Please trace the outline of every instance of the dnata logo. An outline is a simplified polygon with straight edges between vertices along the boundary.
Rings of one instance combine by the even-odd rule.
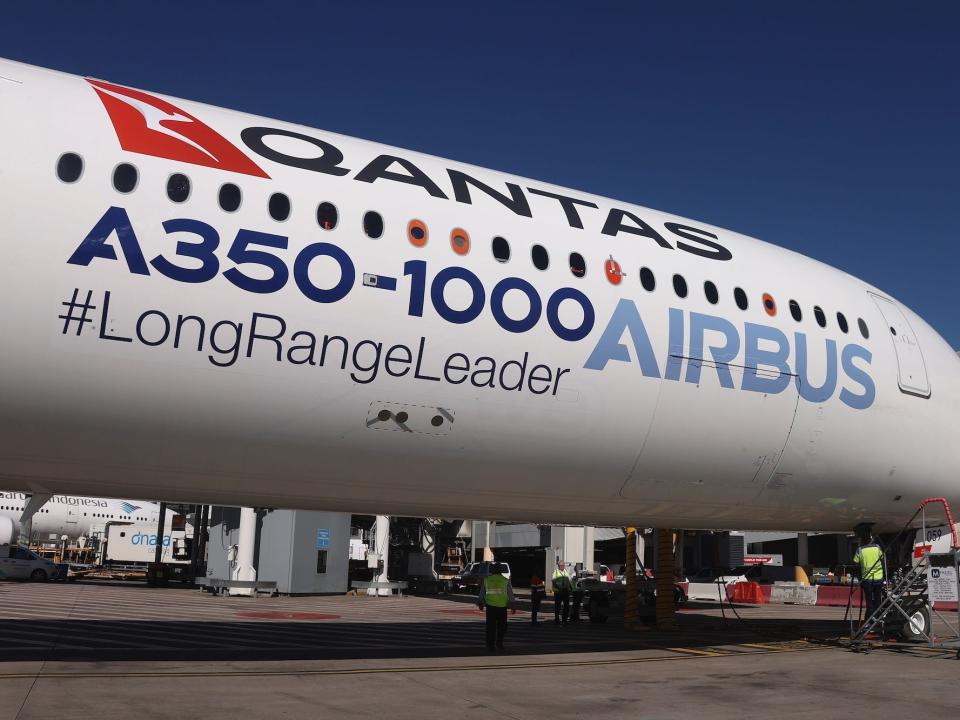
[[[125,501],[120,504],[121,509],[124,513],[131,514],[140,509],[140,506],[137,506]]]
[[[157,537],[156,535],[137,532],[131,538],[131,544],[138,546],[146,546],[155,547],[157,543]],[[163,546],[168,548],[171,544],[171,535],[163,535]]]
[[[193,116],[168,102],[143,92],[97,80],[88,79],[102,101],[113,124],[122,148],[127,151],[266,178],[270,177],[235,146],[214,130]]]

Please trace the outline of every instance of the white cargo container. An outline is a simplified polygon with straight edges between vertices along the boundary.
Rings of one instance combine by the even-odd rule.
[[[157,544],[157,526],[152,524],[119,524],[109,523],[106,530],[106,543],[104,553],[104,564],[123,564],[128,563],[145,564],[154,562]],[[167,530],[163,536],[161,559],[161,563],[189,564],[189,554],[186,550],[186,532],[182,530]]]

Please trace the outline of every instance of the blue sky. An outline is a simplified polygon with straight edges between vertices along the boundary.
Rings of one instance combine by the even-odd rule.
[[[0,56],[128,84],[432,153],[662,209],[749,234],[815,257],[874,283],[915,309],[960,350],[956,275],[960,264],[960,4],[953,2],[681,2],[285,3],[45,3],[6,3],[0,31]]]

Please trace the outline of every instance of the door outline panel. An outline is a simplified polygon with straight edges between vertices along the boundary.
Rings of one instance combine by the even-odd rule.
[[[868,291],[885,323],[885,329],[892,343],[897,363],[898,375],[898,388],[905,394],[926,399],[931,398],[932,392],[924,357],[916,334],[899,304],[887,297]],[[916,375],[922,374],[922,384],[916,384]],[[890,330],[896,330],[895,334]]]

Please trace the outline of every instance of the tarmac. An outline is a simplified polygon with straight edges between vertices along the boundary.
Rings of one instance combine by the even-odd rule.
[[[510,618],[505,653],[489,654],[484,646],[483,617],[465,594],[442,597],[329,597],[229,598],[181,588],[150,589],[138,584],[37,584],[0,582],[0,718],[234,718],[445,717],[466,718],[709,718],[715,720],[750,717],[827,718],[863,715],[914,717],[955,714],[960,705],[956,681],[960,665],[955,652],[880,644],[869,654],[854,654],[842,642],[850,630],[842,608],[778,605],[729,607],[712,603],[688,604],[677,613],[677,629],[669,631],[646,627],[627,631],[621,622],[554,624],[549,602],[535,627],[524,609]]]

